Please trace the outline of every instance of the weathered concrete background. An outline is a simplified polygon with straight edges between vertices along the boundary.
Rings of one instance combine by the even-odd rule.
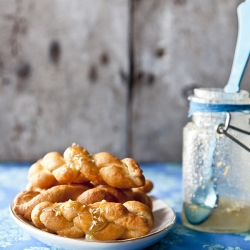
[[[108,150],[119,155],[124,154],[126,145],[126,110],[127,84],[125,80],[128,74],[129,60],[128,56],[129,10],[128,2],[112,0],[106,1],[86,1],[78,0],[68,1],[56,0],[31,1],[33,0],[16,1],[0,0],[0,7],[0,73],[0,112],[1,116],[0,127],[0,160],[23,160],[36,159],[51,151],[64,151],[73,141],[85,147],[93,153],[103,150]]]
[[[134,86],[133,115],[133,152],[136,157],[146,161],[155,160],[180,161],[182,148],[182,129],[187,121],[188,106],[187,97],[194,87],[217,87],[222,88],[227,84],[232,64],[238,31],[237,6],[243,1],[235,0],[231,1],[223,0],[196,1],[178,0],[159,0],[155,1],[145,0],[141,1],[134,1],[134,53],[134,71],[135,75]],[[250,67],[247,68],[241,85],[243,89],[250,90]]]
[[[108,151],[121,158],[129,156],[139,161],[181,161],[182,145],[182,128],[187,121],[188,103],[186,99],[194,87],[224,87],[227,82],[231,69],[237,36],[237,19],[236,8],[243,1],[237,0],[212,0],[208,1],[166,0],[53,0],[34,1],[30,0],[0,0],[0,160],[36,160],[51,151],[63,151],[74,141],[94,153],[101,151]],[[250,70],[248,65],[241,87],[250,91]]]

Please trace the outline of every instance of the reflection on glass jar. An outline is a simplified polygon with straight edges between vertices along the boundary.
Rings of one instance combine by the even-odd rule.
[[[223,134],[216,133],[219,123],[224,125],[229,111],[231,115],[230,125],[250,132],[250,104],[249,93],[243,90],[238,93],[230,94],[224,93],[222,89],[195,89],[194,96],[189,97],[190,105],[191,121],[183,128],[183,201],[182,220],[184,225],[190,228],[202,231],[220,232],[227,233],[242,232],[250,230],[250,153],[245,149]],[[227,132],[245,145],[250,148],[250,136],[229,128]]]

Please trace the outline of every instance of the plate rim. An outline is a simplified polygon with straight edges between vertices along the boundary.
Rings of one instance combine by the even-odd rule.
[[[135,242],[140,241],[144,239],[150,238],[156,235],[158,235],[164,232],[168,232],[174,225],[176,221],[176,214],[172,207],[167,204],[164,200],[157,198],[154,196],[150,195],[150,199],[151,198],[153,202],[159,201],[164,203],[165,207],[169,210],[170,210],[173,215],[173,217],[171,217],[171,220],[167,222],[166,226],[154,232],[149,233],[146,235],[135,238],[122,240],[118,240],[100,241],[96,240],[92,241],[87,240],[83,238],[73,238],[65,237],[55,234],[50,233],[42,230],[33,225],[28,221],[20,217],[14,212],[13,208],[15,197],[12,201],[9,206],[9,210],[12,217],[18,225],[17,221],[23,225],[33,230],[35,230],[46,237],[47,236],[52,238],[56,237],[57,239],[70,240],[77,242],[84,242],[84,244],[90,244],[94,242],[96,244],[103,244],[107,243],[112,244],[116,244],[128,242]],[[23,230],[28,234],[24,229],[22,227],[22,231]],[[36,237],[30,236],[34,239]]]

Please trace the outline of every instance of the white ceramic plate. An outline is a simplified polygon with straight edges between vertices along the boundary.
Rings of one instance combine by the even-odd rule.
[[[172,208],[163,201],[157,198],[151,197],[153,202],[153,211],[155,222],[154,227],[148,235],[139,238],[126,240],[107,241],[103,242],[97,241],[89,241],[82,239],[73,239],[59,236],[54,234],[48,233],[38,229],[28,222],[18,217],[12,210],[13,202],[10,206],[10,213],[12,217],[17,224],[21,228],[28,234],[32,237],[48,245],[53,247],[62,248],[68,250],[81,250],[88,249],[93,250],[106,249],[111,250],[115,249],[124,250],[130,250],[143,249],[152,245],[156,243],[166,235],[170,229],[174,224],[176,219],[176,215]]]

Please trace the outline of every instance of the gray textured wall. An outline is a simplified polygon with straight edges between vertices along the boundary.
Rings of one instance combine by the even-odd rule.
[[[139,161],[181,161],[182,141],[182,128],[187,121],[188,103],[186,99],[194,87],[224,87],[227,82],[231,69],[237,35],[237,18],[236,9],[241,0],[211,0],[207,1],[197,0],[193,1],[181,0],[75,0],[45,0],[41,1],[23,0],[0,0],[0,160],[36,160],[51,151],[63,151],[73,142],[80,144],[91,152],[108,151],[121,158],[129,156]],[[250,91],[250,70],[248,65],[241,87]]]

